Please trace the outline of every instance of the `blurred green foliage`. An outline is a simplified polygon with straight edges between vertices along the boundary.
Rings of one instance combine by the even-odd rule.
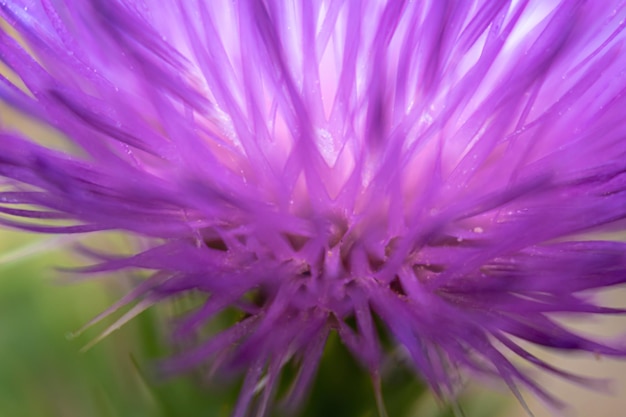
[[[214,381],[210,387],[198,381],[197,376],[183,376],[164,381],[154,378],[153,371],[156,361],[171,352],[166,338],[167,317],[171,312],[171,305],[149,309],[83,354],[79,350],[115,319],[108,319],[76,338],[67,336],[114,302],[125,291],[118,278],[104,277],[73,284],[61,283],[53,266],[78,264],[64,248],[51,248],[40,254],[0,264],[0,417],[164,417],[229,416],[236,396],[236,388],[222,388]],[[312,392],[303,408],[303,417],[373,417],[377,416],[372,385],[368,377],[333,334],[330,340]],[[411,372],[401,369],[387,381],[383,381],[385,398],[390,417],[417,416],[421,417],[452,416],[452,410],[435,402]],[[494,417],[503,404],[484,397],[464,398],[460,401],[468,417]],[[24,234],[2,231],[0,235],[0,254],[32,243],[35,238]]]

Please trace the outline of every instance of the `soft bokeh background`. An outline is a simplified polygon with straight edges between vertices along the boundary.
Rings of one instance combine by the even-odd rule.
[[[565,355],[543,349],[536,349],[532,350],[543,359],[554,365],[566,370],[584,375],[610,379],[610,392],[595,392],[552,376],[540,375],[540,379],[546,387],[569,405],[569,409],[560,412],[548,408],[531,396],[527,395],[529,405],[536,417],[570,416],[575,417],[626,417],[626,360],[621,360],[589,354],[571,355]],[[606,317],[569,318],[566,322],[573,328],[578,329],[585,334],[592,335],[615,341],[626,346],[626,315]],[[597,295],[607,306],[626,308],[626,289],[620,288],[606,291]],[[517,404],[513,404],[511,412],[507,417],[527,417],[527,413]]]
[[[62,240],[47,241],[20,233],[1,231],[0,245],[0,328],[0,417],[32,417],[57,416],[61,417],[158,416],[226,415],[213,408],[211,393],[201,390],[188,380],[180,379],[169,383],[147,384],[148,377],[141,374],[151,368],[147,364],[151,359],[161,355],[164,344],[160,332],[159,311],[148,311],[87,352],[81,354],[80,349],[104,328],[92,329],[80,337],[72,338],[70,334],[118,298],[123,289],[119,283],[107,282],[106,277],[84,283],[63,284],[61,279],[68,276],[52,270],[53,265],[77,264],[69,260]],[[13,252],[17,248],[29,248],[18,252]],[[28,253],[42,250],[42,254]]]

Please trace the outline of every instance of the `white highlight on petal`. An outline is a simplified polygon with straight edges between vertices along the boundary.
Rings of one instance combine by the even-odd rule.
[[[334,167],[337,161],[338,156],[338,152],[335,146],[333,138],[331,134],[328,130],[320,128],[316,130],[316,139],[315,143],[321,155],[330,167]]]

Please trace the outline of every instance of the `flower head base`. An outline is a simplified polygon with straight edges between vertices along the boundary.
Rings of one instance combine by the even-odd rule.
[[[4,224],[42,232],[70,233],[120,229],[149,239],[150,248],[128,258],[94,254],[103,262],[84,269],[84,273],[142,268],[156,272],[116,305],[138,302],[136,310],[191,291],[207,294],[206,302],[175,329],[177,338],[192,334],[224,309],[235,306],[246,317],[168,364],[177,371],[211,361],[215,370],[248,368],[235,415],[244,415],[254,401],[261,414],[272,400],[283,365],[293,359],[302,365],[287,399],[297,405],[314,376],[328,333],[333,331],[375,377],[385,354],[374,320],[377,316],[437,395],[451,395],[459,383],[452,367],[500,377],[516,393],[522,384],[547,400],[554,401],[503,352],[512,352],[536,366],[583,383],[588,381],[557,369],[526,352],[517,339],[556,349],[625,356],[626,347],[583,338],[553,320],[552,313],[612,314],[624,311],[596,305],[579,293],[626,282],[626,243],[579,237],[593,230],[621,231],[626,213],[626,156],[624,20],[626,9],[621,2],[537,1],[164,1],[151,5],[138,1],[2,1],[1,14],[20,37],[0,32],[0,58],[21,81],[0,80],[0,97],[13,108],[60,131],[72,145],[62,152],[4,129],[1,135],[0,174],[11,181],[1,195]],[[46,225],[22,223],[11,216],[52,220]],[[72,225],[55,225],[56,218],[74,220]],[[266,388],[254,398],[260,379]],[[19,209],[20,203],[40,209]]]

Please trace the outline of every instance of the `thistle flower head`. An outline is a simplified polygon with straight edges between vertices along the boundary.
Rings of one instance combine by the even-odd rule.
[[[283,366],[291,361],[301,365],[286,400],[297,405],[311,383],[329,333],[336,331],[344,344],[376,378],[387,351],[379,341],[387,332],[438,396],[448,396],[458,387],[458,369],[501,378],[516,394],[522,385],[547,400],[554,401],[510,356],[517,356],[535,366],[582,383],[588,381],[555,368],[529,353],[519,340],[561,350],[625,356],[624,345],[585,338],[555,321],[554,313],[612,314],[624,311],[599,306],[587,292],[626,282],[626,244],[584,235],[595,230],[622,231],[626,208],[626,56],[623,52],[626,9],[622,1],[527,0],[421,1],[133,1],[8,0],[0,4],[1,15],[12,29],[0,32],[0,58],[12,75],[0,78],[0,98],[12,108],[60,133],[68,143],[56,149],[41,135],[29,139],[5,126],[1,132],[0,174],[8,180],[0,196],[3,224],[40,232],[69,233],[120,230],[143,239],[149,245],[129,258],[94,253],[101,261],[83,272],[147,269],[154,273],[114,306],[137,302],[136,310],[191,292],[206,294],[206,302],[176,326],[175,337],[191,336],[223,310],[234,306],[244,318],[169,362],[170,369],[183,370],[208,362],[216,369],[246,369],[236,415],[243,415],[254,406],[262,412],[273,399]],[[14,216],[45,220],[44,224],[24,222]]]

